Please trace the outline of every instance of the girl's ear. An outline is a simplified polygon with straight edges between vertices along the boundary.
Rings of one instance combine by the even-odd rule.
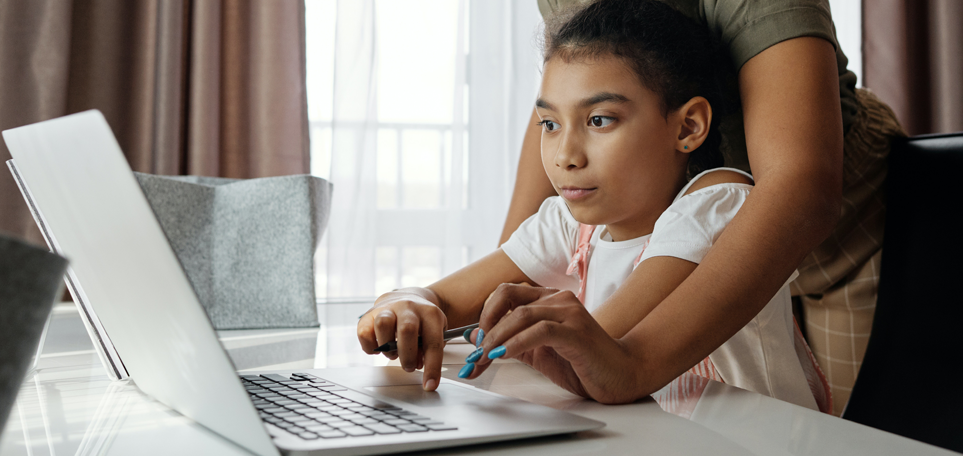
[[[712,118],[712,111],[711,106],[708,101],[704,97],[698,96],[691,99],[675,113],[675,117],[679,131],[676,143],[676,150],[683,153],[688,153],[693,151],[702,145],[708,134]]]

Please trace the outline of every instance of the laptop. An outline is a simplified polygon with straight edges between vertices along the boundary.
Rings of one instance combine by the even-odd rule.
[[[101,340],[102,361],[115,367],[112,378],[131,377],[141,391],[249,451],[259,455],[296,454],[374,454],[420,450],[576,432],[604,427],[604,423],[484,391],[443,378],[435,394],[421,391],[421,373],[407,373],[397,367],[377,367],[246,373],[238,376],[155,217],[103,115],[98,111],[89,111],[2,132],[13,159],[11,167],[52,249],[71,260],[68,282],[76,299],[83,301],[97,316],[87,315]]]

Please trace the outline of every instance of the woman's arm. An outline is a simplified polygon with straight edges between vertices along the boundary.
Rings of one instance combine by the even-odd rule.
[[[842,188],[843,131],[839,97],[838,72],[832,45],[824,39],[805,37],[786,41],[773,46],[748,61],[739,73],[749,157],[756,184],[745,203],[701,263],[681,285],[625,337],[637,346],[661,345],[660,350],[644,352],[642,363],[649,372],[662,372],[661,381],[669,381],[705,357],[743,327],[765,306],[807,254],[830,234],[839,216]]]
[[[546,198],[557,195],[545,171],[541,161],[540,150],[541,134],[542,128],[537,125],[539,119],[534,109],[524,137],[517,173],[515,185],[509,210],[498,245],[504,244],[514,232],[528,217],[537,212],[540,206]]]
[[[489,332],[482,345],[488,351],[504,343],[508,357],[530,352],[543,354],[544,369],[557,369],[560,362],[547,361],[561,356],[578,375],[581,389],[602,402],[627,402],[654,392],[714,351],[759,313],[788,278],[804,257],[830,233],[840,213],[843,136],[836,63],[832,45],[823,39],[804,37],[782,42],[755,56],[739,72],[750,163],[757,183],[740,210],[700,264],[686,279],[622,338],[588,342],[585,336],[598,337],[599,324],[592,325],[571,301],[575,298],[566,292],[531,296],[540,308],[550,305],[563,310],[561,320],[542,308],[508,315],[502,330]],[[512,300],[515,308],[522,304],[518,295],[499,298]],[[625,286],[632,287],[638,276],[632,275]],[[517,293],[512,287],[501,294]],[[630,388],[612,390],[613,385]]]

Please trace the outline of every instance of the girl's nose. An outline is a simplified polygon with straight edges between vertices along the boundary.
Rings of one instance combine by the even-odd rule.
[[[574,134],[570,132],[564,135],[558,146],[558,149],[555,156],[555,166],[566,169],[575,169],[584,167],[586,164],[586,157],[580,139]]]

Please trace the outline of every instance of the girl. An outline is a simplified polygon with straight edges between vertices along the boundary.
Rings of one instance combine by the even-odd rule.
[[[818,369],[794,331],[787,283],[751,321],[734,335],[720,331],[691,337],[685,327],[662,327],[659,303],[692,272],[748,196],[753,184],[748,174],[721,166],[717,112],[721,106],[715,67],[716,54],[707,30],[666,5],[652,1],[603,0],[560,16],[546,26],[545,61],[541,91],[536,107],[542,129],[541,152],[543,166],[559,196],[548,199],[501,249],[426,288],[402,289],[383,295],[357,325],[362,348],[370,353],[379,345],[397,338],[402,367],[408,371],[425,366],[424,388],[436,389],[440,375],[443,329],[481,321],[474,336],[477,347],[458,376],[476,378],[494,357],[507,356],[522,359],[568,390],[604,403],[630,402],[658,390],[686,371],[812,408],[826,409],[829,399],[819,381]],[[713,346],[710,356],[699,360],[700,347],[679,347],[663,340],[675,337]],[[717,310],[694,304],[687,311],[711,315]],[[531,288],[499,284],[524,282],[561,289]],[[621,286],[630,275],[640,278]],[[581,303],[568,298],[575,292]]]

